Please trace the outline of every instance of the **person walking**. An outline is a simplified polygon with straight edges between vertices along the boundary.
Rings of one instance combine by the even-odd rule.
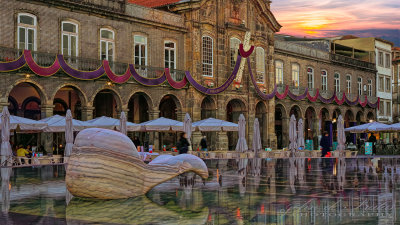
[[[180,136],[180,139],[178,145],[179,154],[184,154],[188,152],[189,142],[188,142],[186,133],[182,133]]]
[[[369,136],[368,142],[372,142],[373,147],[372,151],[373,149],[373,154],[376,155],[376,144],[377,140],[375,135],[373,134],[375,133],[371,133],[370,138]]]
[[[201,149],[203,151],[207,151],[208,149],[207,150],[207,145],[206,136],[203,136],[200,143]]]
[[[328,132],[325,131],[324,134],[325,135],[321,138],[320,145],[322,148],[321,157],[325,157],[328,152],[330,152],[330,141]]]

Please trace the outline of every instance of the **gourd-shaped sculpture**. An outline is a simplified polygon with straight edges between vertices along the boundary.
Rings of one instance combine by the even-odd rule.
[[[182,173],[191,171],[194,172],[204,179],[208,178],[208,170],[203,160],[193,155],[185,154],[175,156],[167,155],[163,155],[156,158],[149,164],[144,163],[140,158],[136,148],[131,140],[125,135],[119,132],[105,129],[95,128],[90,128],[82,131],[77,135],[71,155],[69,159],[66,174],[66,184],[67,188],[71,194],[77,197],[105,199],[118,199],[134,197],[143,195],[157,185],[173,178]]]

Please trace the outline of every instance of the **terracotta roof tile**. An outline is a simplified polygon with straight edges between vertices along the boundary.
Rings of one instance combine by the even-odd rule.
[[[157,7],[163,6],[179,2],[181,0],[128,0],[129,3],[131,3],[143,6],[152,8]]]

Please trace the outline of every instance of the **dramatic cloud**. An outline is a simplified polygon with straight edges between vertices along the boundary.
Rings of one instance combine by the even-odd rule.
[[[391,41],[400,47],[400,0],[394,0],[306,0],[274,0],[271,7],[277,19],[283,27],[280,32],[283,33],[297,36],[318,37],[323,37],[350,34],[362,37],[373,36],[384,38]]]

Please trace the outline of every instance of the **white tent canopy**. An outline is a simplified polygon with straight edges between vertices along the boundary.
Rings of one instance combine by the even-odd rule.
[[[142,131],[183,131],[183,122],[178,121],[162,117],[152,120],[139,124],[141,132]]]
[[[84,122],[86,127],[92,127],[110,129],[115,130],[119,130],[120,128],[120,120],[114,118],[103,116]],[[138,131],[140,127],[139,125],[131,122],[127,122],[127,131]]]
[[[44,122],[40,121],[33,120],[26,118],[10,115],[10,130],[15,130],[19,127],[20,130],[25,131],[42,131],[48,124]],[[0,122],[1,124],[1,120],[0,118]],[[0,115],[1,117],[1,113]]]
[[[62,116],[58,115],[53,115],[53,116],[40,120],[40,122],[43,122],[48,124],[43,130],[43,132],[65,132],[66,122],[66,118]],[[75,131],[79,131],[84,129],[86,123],[85,122],[73,119],[72,118],[73,130]]]
[[[400,123],[394,123],[396,124],[388,125],[390,127],[385,129],[381,128],[378,128],[378,131],[385,131],[396,132],[400,131]]]
[[[350,127],[345,129],[346,132],[357,133],[364,133],[377,132],[386,131],[390,131],[391,127],[391,126],[382,123],[376,122],[370,122],[372,123],[368,123],[356,126]]]
[[[216,131],[214,132],[225,131],[238,131],[238,124],[221,120],[213,118],[209,118],[207,119],[206,119],[199,121],[193,123],[192,126],[193,127],[200,131],[211,132]]]

